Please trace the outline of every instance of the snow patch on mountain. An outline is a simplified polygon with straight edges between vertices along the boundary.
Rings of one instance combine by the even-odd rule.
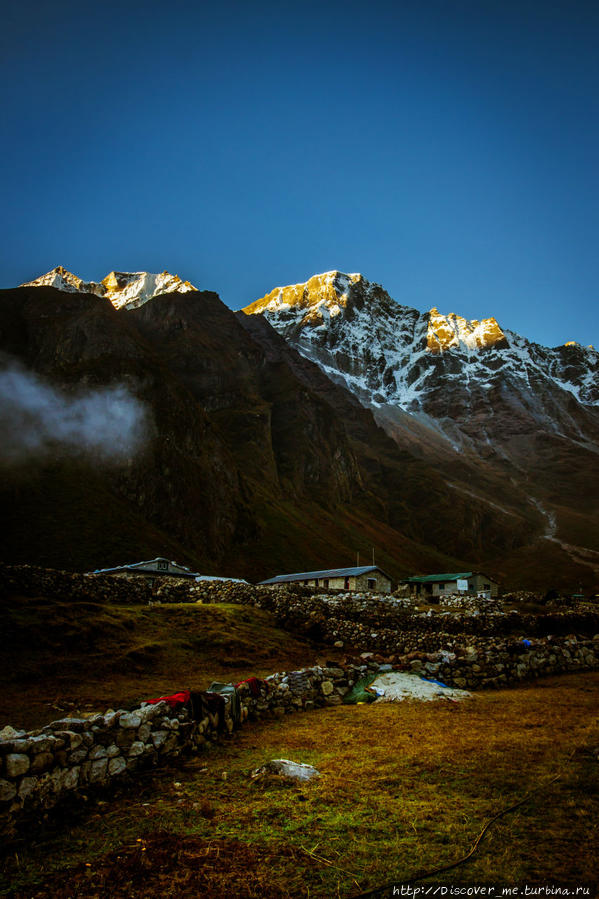
[[[172,275],[166,271],[159,274],[152,274],[145,272],[112,272],[100,282],[87,282],[60,266],[48,273],[21,286],[37,287],[50,286],[66,292],[89,293],[108,298],[115,308],[134,309],[158,295],[173,292],[189,292],[197,289],[188,281],[183,281],[176,275]]]

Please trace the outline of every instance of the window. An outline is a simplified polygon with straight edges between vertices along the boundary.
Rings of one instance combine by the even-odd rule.
[[[438,589],[441,591],[445,590],[445,586],[446,586],[444,582],[440,582],[438,585]]]
[[[489,590],[491,589],[491,585],[489,584],[483,584],[483,589],[485,590]]]
[[[158,570],[168,570],[169,566],[169,565],[168,561],[158,561],[158,562],[157,566]]]
[[[369,590],[374,590],[376,586],[376,579],[374,578],[368,578],[367,581],[367,586]]]

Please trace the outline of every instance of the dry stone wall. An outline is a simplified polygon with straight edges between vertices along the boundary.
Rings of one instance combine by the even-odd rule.
[[[281,717],[292,712],[341,703],[344,695],[367,670],[367,663],[343,667],[313,667],[289,673],[275,674],[263,681],[241,684],[236,691],[240,704],[240,715],[236,716],[229,697],[223,693],[224,709],[207,712],[197,721],[188,705],[172,708],[165,700],[155,704],[144,704],[132,711],[112,710],[87,718],[66,718],[55,721],[38,730],[27,733],[7,727],[0,731],[0,821],[5,834],[9,834],[21,820],[46,812],[66,799],[95,788],[101,789],[146,767],[159,765],[183,754],[196,752],[251,719],[266,717]]]
[[[347,657],[343,666],[316,667],[270,677],[257,696],[248,684],[240,686],[241,723],[251,717],[283,716],[294,711],[338,703],[368,667],[376,671],[380,665],[433,678],[451,686],[473,689],[502,686],[542,675],[599,668],[599,620],[595,608],[583,605],[568,609],[552,608],[537,616],[501,611],[499,607],[470,602],[447,613],[442,609],[419,613],[409,599],[368,594],[318,594],[312,589],[296,586],[272,589],[231,582],[174,582],[167,578],[152,587],[146,580],[72,574],[24,566],[0,566],[0,591],[99,602],[230,602],[254,605],[271,611],[281,626],[345,650]],[[143,767],[156,765],[185,753],[197,751],[224,733],[232,733],[235,723],[230,706],[222,714],[208,713],[198,721],[187,708],[172,709],[165,702],[129,711],[118,710],[84,719],[65,718],[28,734],[7,728],[0,732],[0,819],[8,830],[31,812],[44,812],[66,799],[97,787],[101,789]]]
[[[571,635],[566,637],[556,637],[527,640],[473,640],[458,644],[449,639],[445,641],[446,649],[430,651],[420,649],[412,650],[399,656],[391,656],[395,667],[412,670],[424,676],[438,679],[449,686],[473,690],[500,687],[537,677],[583,670],[599,669],[599,634],[592,638]]]

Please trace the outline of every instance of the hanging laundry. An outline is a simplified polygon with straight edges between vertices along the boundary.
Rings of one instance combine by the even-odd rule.
[[[190,700],[190,691],[186,690],[175,693],[169,696],[165,696],[153,699],[146,700],[146,703],[152,705],[164,701],[173,709],[180,705],[187,704]]]
[[[235,687],[232,683],[227,683],[213,682],[208,689],[208,693],[218,694],[224,697],[226,702],[230,704],[230,708],[231,716],[233,720],[234,726],[239,726],[241,718],[241,705],[238,693]]]

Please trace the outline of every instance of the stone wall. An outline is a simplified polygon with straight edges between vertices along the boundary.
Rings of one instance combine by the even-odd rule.
[[[362,593],[346,593],[326,594],[288,588],[255,588],[241,596],[225,587],[220,590],[209,585],[197,588],[198,601],[207,602],[229,601],[249,603],[271,611],[282,626],[328,642],[343,641],[345,645],[384,652],[401,651],[403,644],[437,646],[451,636],[462,638],[466,635],[493,637],[516,635],[533,638],[578,633],[592,636],[599,631],[599,611],[587,604],[564,608],[558,606],[544,610],[542,614],[532,614],[514,610],[504,611],[496,599],[473,603],[466,600],[459,606],[449,609],[441,607],[420,613],[409,599]]]
[[[79,601],[133,604],[147,604],[153,601],[166,602],[195,602],[202,596],[204,585],[210,590],[210,596],[221,595],[225,598],[231,590],[231,599],[224,598],[212,601],[250,602],[254,600],[256,592],[262,590],[248,584],[229,582],[196,582],[192,579],[157,574],[150,578],[143,576],[84,574],[25,565],[12,565],[0,563],[0,595],[12,593],[27,596],[51,596],[75,602]]]
[[[20,821],[51,808],[92,788],[104,789],[115,781],[135,774],[140,768],[158,765],[186,753],[195,752],[250,719],[265,717],[282,717],[292,712],[341,703],[349,688],[369,670],[405,670],[461,688],[497,687],[543,675],[599,668],[599,634],[592,639],[572,636],[547,639],[482,642],[429,651],[419,650],[386,657],[365,651],[361,657],[338,666],[316,667],[275,675],[253,684],[261,687],[255,696],[249,683],[240,684],[237,691],[241,707],[239,722],[234,721],[230,704],[221,712],[208,712],[198,721],[187,707],[171,708],[166,702],[143,704],[133,711],[113,710],[87,718],[64,718],[30,733],[14,731],[10,726],[0,732],[0,831],[10,835]]]
[[[599,669],[599,634],[592,638],[570,635],[565,637],[540,638],[524,641],[519,639],[486,641],[481,639],[462,643],[452,642],[451,638],[445,641],[446,648],[433,650],[416,649],[400,655],[389,656],[396,668],[409,669],[426,677],[435,678],[448,685],[472,690],[501,687],[538,677],[575,671]],[[429,646],[434,644],[429,637]]]
[[[240,687],[241,721],[260,716],[275,716],[341,702],[348,689],[369,668],[377,671],[380,665],[437,679],[448,685],[470,689],[499,687],[544,675],[599,668],[599,617],[593,606],[551,607],[538,616],[503,610],[497,603],[471,602],[451,610],[441,608],[420,613],[409,599],[368,594],[319,593],[294,584],[275,589],[228,582],[181,583],[167,579],[152,588],[147,581],[73,574],[23,566],[0,566],[0,591],[101,602],[231,602],[254,605],[271,611],[281,626],[346,650],[344,666],[307,669],[269,677],[256,697],[247,684]],[[139,770],[199,749],[235,727],[229,706],[222,715],[210,713],[196,721],[185,708],[173,710],[165,702],[129,711],[111,711],[85,719],[64,718],[30,734],[7,728],[0,732],[0,818],[6,832],[29,813],[49,809],[67,798],[95,788],[101,789]]]
[[[315,667],[294,672],[273,675],[264,681],[253,681],[260,694],[254,695],[248,683],[241,684],[237,691],[241,707],[239,722],[234,721],[230,700],[225,699],[224,711],[207,712],[200,720],[194,719],[187,707],[172,708],[164,701],[154,704],[143,704],[133,711],[113,710],[87,718],[66,718],[55,721],[38,730],[27,733],[8,727],[0,732],[0,831],[9,836],[21,820],[26,820],[88,790],[105,788],[115,781],[132,775],[141,768],[158,765],[186,753],[195,752],[252,718],[280,716],[297,711],[340,703],[345,692],[368,670],[365,662],[343,668]]]

